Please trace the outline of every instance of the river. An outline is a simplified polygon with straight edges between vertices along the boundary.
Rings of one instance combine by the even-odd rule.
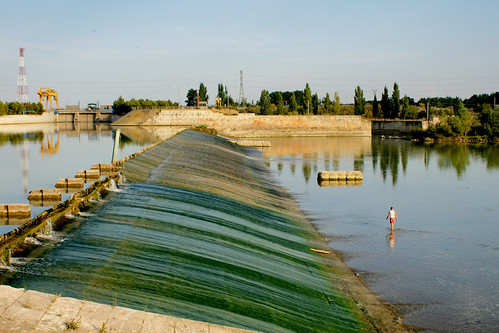
[[[464,144],[438,144],[424,145],[401,140],[388,140],[361,138],[284,138],[270,140],[272,147],[264,153],[269,167],[280,184],[288,189],[322,234],[327,236],[330,246],[341,254],[346,262],[383,301],[391,304],[404,315],[404,322],[437,332],[490,332],[499,329],[499,202],[497,197],[499,185],[499,146]],[[320,170],[361,170],[364,175],[363,183],[352,186],[319,186],[315,177]],[[391,232],[386,216],[391,206],[396,210],[399,220],[395,222],[395,231]]]
[[[261,157],[268,167],[274,180],[289,191],[319,231],[326,236],[331,247],[341,254],[345,261],[368,286],[384,301],[394,306],[404,317],[404,322],[435,332],[491,331],[499,327],[498,312],[499,286],[497,281],[499,262],[497,189],[499,185],[499,149],[495,146],[451,144],[421,145],[406,141],[363,138],[270,138],[272,147],[264,151]],[[71,177],[80,169],[89,168],[94,163],[109,162],[112,153],[113,135],[111,130],[80,132],[43,132],[12,134],[3,134],[4,142],[0,145],[1,167],[0,203],[26,202],[25,188],[53,187],[58,178]],[[330,184],[320,187],[316,181],[317,172],[322,170],[361,170],[365,174],[362,184]],[[120,157],[126,156],[153,142],[154,138],[137,135],[122,141]],[[394,206],[399,218],[392,233],[385,218],[390,206]],[[43,151],[43,144],[51,141],[54,148],[56,140],[51,137],[58,138],[57,149]],[[26,168],[26,151],[29,151],[29,163]]]

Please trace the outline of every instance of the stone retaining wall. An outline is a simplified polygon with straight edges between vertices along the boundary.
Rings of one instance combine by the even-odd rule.
[[[164,110],[140,119],[136,114],[147,113],[143,110],[135,110],[135,117],[126,117],[134,121],[118,121],[114,124],[121,126],[133,125],[148,126],[205,126],[215,128],[222,135],[237,137],[298,136],[315,136],[319,135],[340,136],[371,136],[371,122],[360,117],[347,115],[330,116],[290,116],[286,115],[274,116],[256,115],[252,113],[241,113],[237,115],[227,115],[209,110]]]

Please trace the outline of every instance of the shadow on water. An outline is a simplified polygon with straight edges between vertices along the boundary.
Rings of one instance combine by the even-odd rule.
[[[369,325],[352,300],[333,286],[335,276],[318,255],[309,249],[316,243],[315,235],[292,200],[269,182],[263,168],[245,155],[242,149],[218,137],[187,131],[128,162],[123,168],[128,182],[121,191],[112,195],[108,203],[87,217],[81,226],[47,255],[18,268],[18,272],[10,283],[15,286],[62,294],[68,296],[215,323],[269,332],[355,332],[369,330]]]

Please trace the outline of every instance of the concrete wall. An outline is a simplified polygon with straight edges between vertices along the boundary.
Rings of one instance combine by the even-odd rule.
[[[308,135],[313,136],[323,135],[338,136],[371,136],[371,121],[362,119],[360,116],[270,116],[256,115],[252,113],[243,113],[236,115],[226,115],[208,110],[163,110],[146,119],[142,122],[131,124],[119,124],[123,125],[160,126],[199,126],[204,125],[217,129],[220,134],[235,137],[291,136],[304,136]],[[140,109],[134,112],[141,112]]]
[[[53,112],[45,112],[40,115],[8,115],[0,116],[0,125],[23,124],[28,124],[49,123],[55,121],[55,116]]]
[[[69,122],[78,122],[85,123],[98,121],[103,122],[112,122],[112,116],[113,116],[111,112],[93,112],[82,111],[78,112],[59,112],[56,116],[54,121],[62,123]]]
[[[428,128],[428,122],[425,120],[372,120],[372,135],[388,135],[401,136],[405,135],[409,133],[413,130],[419,128],[424,130]]]

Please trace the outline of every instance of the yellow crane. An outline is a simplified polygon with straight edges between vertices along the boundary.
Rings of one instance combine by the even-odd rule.
[[[40,89],[37,93],[40,97],[39,103],[40,102],[41,104],[44,99],[45,99],[45,109],[48,110],[48,104],[50,101],[50,110],[52,110],[52,97],[55,101],[57,106],[57,109],[59,109],[58,100],[58,95],[56,91],[49,88],[43,87],[44,88],[40,88]]]

